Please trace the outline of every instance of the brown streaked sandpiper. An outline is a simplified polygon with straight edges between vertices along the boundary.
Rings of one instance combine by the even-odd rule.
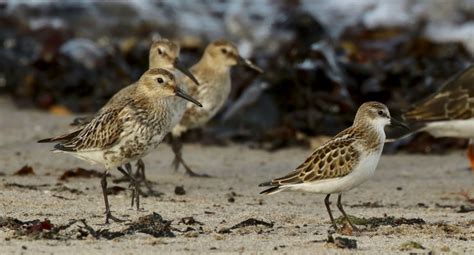
[[[474,66],[470,66],[452,77],[436,92],[430,96],[412,105],[402,116],[405,122],[412,127],[413,133],[420,132],[427,132],[435,137],[468,138],[469,142],[467,150],[467,155],[470,162],[470,168],[474,172]]]
[[[295,170],[284,176],[259,185],[259,186],[271,186],[260,194],[273,194],[282,191],[295,191],[312,192],[326,195],[324,202],[330,218],[333,227],[337,230],[337,226],[331,211],[329,198],[331,194],[338,194],[337,205],[338,208],[352,228],[356,229],[344,211],[341,201],[342,194],[358,186],[370,178],[374,173],[379,161],[383,148],[385,140],[385,135],[384,126],[391,124],[398,124],[403,126],[402,123],[391,118],[389,111],[384,104],[377,102],[366,102],[359,107],[352,126],[344,130],[318,148],[300,165]]]
[[[194,173],[188,165],[183,161],[182,154],[182,146],[179,140],[180,135],[187,130],[204,126],[222,107],[226,101],[231,91],[231,79],[230,75],[231,67],[235,65],[240,64],[250,67],[260,73],[264,71],[255,65],[251,61],[240,56],[237,47],[228,41],[222,40],[218,40],[209,44],[206,48],[199,62],[194,65],[190,70],[200,83],[200,86],[188,86],[189,94],[198,100],[203,104],[202,108],[195,107],[191,104],[187,104],[185,113],[178,125],[175,126],[172,131],[172,146],[175,156],[173,164],[176,171],[181,163],[189,176],[209,176]],[[187,78],[187,83],[191,82]]]
[[[167,39],[160,39],[153,42],[150,47],[149,54],[149,68],[163,68],[173,73],[175,77],[178,86],[183,92],[187,93],[187,89],[188,83],[194,85],[199,85],[199,82],[187,68],[183,66],[179,60],[180,49],[179,45]],[[179,98],[170,99],[169,107],[172,109],[171,114],[171,120],[167,128],[168,132],[180,121],[184,113],[186,106],[186,101]],[[154,194],[155,192],[146,178],[145,171],[145,165],[142,159],[138,159],[136,164],[137,170],[136,178],[139,178],[138,182],[143,182],[148,189],[150,193]],[[113,96],[101,110],[107,109],[108,105],[113,105],[115,101],[127,95],[133,91],[138,84],[133,84],[122,89]],[[76,126],[86,124],[91,121],[92,117],[83,117],[81,118],[76,118],[71,125]],[[184,81],[184,74],[189,78],[190,82],[186,83]],[[130,163],[124,167],[131,169]],[[133,205],[133,195],[132,197],[132,207]]]
[[[131,180],[136,195],[137,209],[139,208],[139,194],[136,190],[136,182],[130,171],[126,171],[121,167],[132,161],[140,159],[158,146],[168,131],[171,120],[172,110],[169,106],[172,98],[178,96],[201,107],[200,103],[177,87],[174,74],[164,69],[150,69],[142,75],[130,92],[118,98],[97,113],[91,121],[77,130],[61,136],[41,140],[38,142],[60,142],[54,146],[56,152],[64,152],[89,162],[104,165],[106,169],[102,178],[101,183],[106,211],[106,224],[111,219],[118,222],[122,220],[112,216],[108,201],[106,175],[111,169],[116,168]]]

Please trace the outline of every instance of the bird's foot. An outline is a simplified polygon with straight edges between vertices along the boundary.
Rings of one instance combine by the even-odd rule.
[[[200,174],[193,172],[195,171],[189,170],[187,168],[186,172],[186,176],[187,175],[191,177],[195,177],[208,178],[212,178],[213,176],[206,174]]]
[[[109,211],[105,213],[106,215],[105,220],[105,224],[109,224],[109,220],[111,220],[115,222],[120,223],[124,222],[127,220],[120,219],[112,215],[110,211]]]

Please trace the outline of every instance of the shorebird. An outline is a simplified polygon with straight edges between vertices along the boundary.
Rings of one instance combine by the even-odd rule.
[[[238,64],[244,65],[262,74],[263,70],[256,66],[251,61],[240,56],[237,47],[230,42],[223,40],[217,40],[207,46],[199,62],[192,66],[190,70],[193,75],[199,80],[201,86],[188,86],[189,94],[204,104],[202,108],[195,107],[194,105],[187,103],[184,115],[178,124],[172,130],[172,147],[175,157],[173,164],[176,171],[181,163],[185,169],[187,174],[191,176],[209,176],[207,175],[201,175],[194,173],[188,165],[183,160],[181,151],[182,145],[179,140],[180,135],[187,130],[204,126],[222,107],[230,94],[231,88],[231,79],[230,75],[231,67]],[[187,83],[191,82],[187,79]]]
[[[153,42],[149,51],[149,69],[162,68],[172,72],[175,77],[177,85],[183,92],[187,93],[187,89],[188,83],[191,85],[199,85],[199,82],[187,68],[183,66],[179,60],[180,49],[179,45],[167,39],[161,39]],[[162,129],[170,131],[181,119],[184,113],[186,106],[186,101],[179,98],[170,99],[169,107],[173,109],[171,112],[171,120],[168,126]],[[135,176],[141,180],[151,193],[155,193],[152,188],[145,175],[145,164],[142,159],[138,159],[136,164],[137,170]],[[119,100],[133,91],[138,84],[133,84],[122,89],[113,96],[101,110],[107,109],[108,105],[114,105],[115,101]],[[82,117],[80,118],[76,118],[71,125],[74,126],[81,126],[90,122],[93,117]],[[185,83],[184,74],[189,78],[190,82]],[[130,170],[131,168],[130,162],[125,167]],[[132,197],[132,207],[133,205],[133,195]]]
[[[402,116],[405,122],[409,125],[412,132],[399,134],[398,137],[404,137],[411,134],[419,132],[427,132],[435,137],[469,138],[467,153],[470,163],[471,170],[474,171],[474,75],[474,66],[470,66],[452,77],[436,92],[430,96],[412,105],[410,109],[404,112]]]
[[[183,76],[182,74],[186,75],[194,84],[199,85],[199,83],[192,73],[181,63],[179,59],[180,49],[179,45],[167,39],[158,39],[160,40],[153,41],[150,47],[149,54],[149,69],[158,68],[166,69],[174,74],[178,87],[183,88],[188,88],[182,83]],[[112,96],[106,104],[100,109],[102,110],[106,109],[110,105],[114,104],[116,100],[121,98],[135,90],[136,84],[132,84],[125,87]],[[75,127],[87,124],[93,119],[93,116],[88,116],[75,118],[70,125]],[[175,122],[172,126],[176,125]]]
[[[366,102],[360,106],[357,112],[352,126],[344,130],[318,148],[300,165],[293,171],[283,177],[274,179],[271,181],[260,184],[259,186],[271,186],[260,194],[274,194],[283,191],[295,191],[312,192],[322,194],[326,194],[324,201],[333,227],[337,230],[337,226],[331,211],[329,198],[331,194],[338,194],[337,206],[344,217],[353,229],[357,229],[346,215],[341,202],[342,194],[358,186],[371,177],[374,173],[380,158],[383,148],[385,140],[385,135],[384,126],[391,124],[405,125],[391,117],[388,109],[384,104],[377,102]]]
[[[116,167],[122,174],[131,180],[137,203],[137,209],[139,209],[139,194],[136,190],[136,181],[131,175],[130,169],[125,170],[121,167],[132,161],[140,159],[158,146],[168,132],[173,110],[170,106],[171,99],[176,96],[201,106],[199,102],[179,89],[172,73],[164,69],[150,69],[141,76],[139,80],[135,83],[129,93],[117,98],[98,112],[91,121],[73,132],[56,137],[44,139],[37,142],[60,142],[54,146],[56,152],[63,152],[92,163],[104,165],[105,169],[101,182],[105,205],[106,223],[109,223],[109,219],[119,222],[122,220],[112,216],[107,195],[107,173]]]

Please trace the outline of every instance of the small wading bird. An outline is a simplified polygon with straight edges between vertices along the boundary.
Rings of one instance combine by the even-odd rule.
[[[454,76],[443,85],[437,92],[426,98],[412,105],[402,116],[405,122],[409,125],[412,132],[402,132],[392,138],[397,138],[404,137],[411,134],[419,132],[427,132],[435,137],[441,137],[464,138],[470,139],[467,150],[467,155],[470,162],[470,169],[474,171],[474,80],[474,66],[470,66]]]
[[[282,191],[297,191],[312,192],[322,194],[327,194],[324,201],[333,227],[337,230],[337,226],[331,211],[329,198],[331,194],[338,194],[337,206],[344,217],[353,229],[357,229],[347,216],[343,208],[341,201],[342,194],[358,186],[371,177],[374,173],[380,158],[383,148],[385,140],[385,135],[384,126],[391,124],[405,125],[391,117],[388,109],[384,104],[377,102],[366,102],[360,106],[357,112],[352,126],[344,130],[318,148],[299,166],[293,171],[283,177],[275,179],[271,181],[260,184],[259,186],[271,186],[260,194],[273,194]]]
[[[201,106],[199,102],[183,92],[177,87],[174,75],[165,69],[150,69],[142,75],[129,92],[118,98],[99,111],[92,120],[75,131],[61,136],[40,140],[39,143],[50,142],[60,142],[54,146],[54,152],[63,152],[92,163],[104,164],[106,170],[103,175],[101,183],[105,206],[106,223],[109,223],[109,219],[116,221],[123,221],[111,215],[107,192],[107,174],[111,169],[116,168],[125,176],[129,178],[136,197],[137,209],[139,209],[139,194],[136,181],[131,175],[131,169],[125,170],[121,167],[132,161],[140,159],[157,147],[168,132],[167,128],[170,124],[173,109],[169,107],[174,96],[178,96],[195,104]]]
[[[207,46],[199,62],[194,65],[190,70],[193,75],[199,80],[201,86],[188,86],[189,94],[203,104],[203,108],[198,108],[191,104],[187,104],[185,113],[178,125],[175,126],[172,131],[172,146],[175,157],[173,164],[176,171],[182,163],[188,175],[198,177],[205,177],[209,175],[196,174],[184,161],[182,157],[182,145],[179,139],[182,133],[190,129],[201,127],[205,125],[222,107],[226,101],[231,91],[231,79],[230,75],[231,67],[238,64],[246,66],[260,73],[264,72],[260,68],[256,66],[250,61],[241,57],[237,48],[231,43],[223,40],[219,40],[213,42]],[[185,82],[190,83],[189,78]]]
[[[177,85],[183,92],[187,93],[187,89],[188,83],[194,85],[199,85],[199,82],[187,68],[183,66],[179,60],[180,48],[177,44],[167,39],[161,39],[153,42],[149,51],[149,69],[162,68],[173,73],[175,77]],[[169,107],[174,110],[171,113],[171,120],[168,127],[164,127],[162,128],[168,132],[180,121],[184,113],[187,101],[177,98],[170,99]],[[150,184],[146,179],[145,172],[145,164],[142,159],[138,159],[136,164],[137,170],[135,177],[139,179],[138,182],[143,182],[151,194],[157,194],[153,190]],[[122,89],[113,96],[101,110],[107,109],[110,105],[114,105],[115,101],[131,93],[138,84],[133,84]],[[82,126],[88,123],[92,120],[92,117],[83,117],[79,118],[76,118],[71,125],[74,126]],[[184,74],[189,78],[190,82],[184,84]],[[125,169],[131,169],[130,162],[125,165]],[[132,207],[133,205],[134,197],[132,195]]]

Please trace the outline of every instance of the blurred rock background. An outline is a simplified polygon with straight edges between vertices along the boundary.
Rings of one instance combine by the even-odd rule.
[[[57,114],[92,113],[98,109],[118,90],[137,79],[148,67],[148,48],[153,38],[164,37],[175,40],[182,45],[182,61],[190,66],[197,61],[208,42],[216,39],[225,38],[234,42],[243,56],[250,58],[267,72],[260,76],[242,67],[233,69],[233,91],[228,104],[206,129],[190,132],[186,137],[188,141],[225,144],[230,141],[246,143],[252,146],[274,149],[286,146],[305,145],[315,146],[327,136],[335,134],[350,125],[358,105],[369,100],[376,100],[386,103],[395,115],[411,103],[434,92],[450,77],[470,65],[474,52],[474,0],[397,0],[326,0],[240,0],[154,1],[142,0],[114,2],[85,1],[28,1],[8,0],[0,4],[0,93],[10,95],[19,108],[37,108]],[[421,134],[391,146],[387,151],[392,151],[397,147],[413,152],[442,152],[449,148],[462,148],[467,141],[452,139],[434,139],[425,134]]]

